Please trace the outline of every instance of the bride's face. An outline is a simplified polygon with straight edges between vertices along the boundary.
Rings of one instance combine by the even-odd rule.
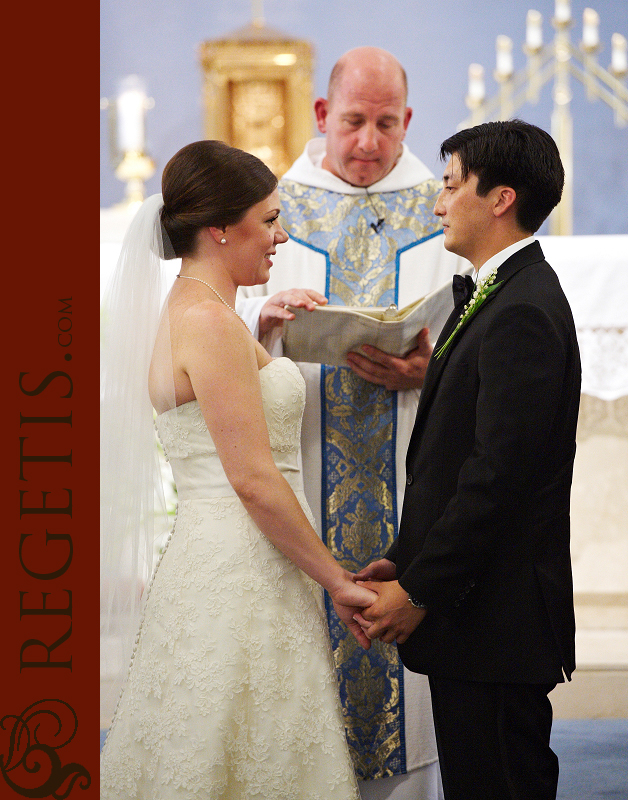
[[[280,206],[278,190],[276,188],[268,197],[250,208],[242,220],[234,225],[226,227],[225,237],[230,248],[235,257],[239,285],[253,285],[266,283],[270,277],[271,257],[275,254],[277,245],[286,242],[289,237],[278,221]]]

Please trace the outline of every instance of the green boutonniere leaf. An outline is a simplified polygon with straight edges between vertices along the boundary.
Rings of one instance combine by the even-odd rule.
[[[503,281],[493,285],[496,273],[496,270],[487,277],[487,278],[476,290],[471,300],[464,310],[456,327],[443,345],[434,353],[434,357],[438,359],[442,357],[450,347],[453,340],[460,329],[471,317],[479,308],[489,295],[499,287]]]

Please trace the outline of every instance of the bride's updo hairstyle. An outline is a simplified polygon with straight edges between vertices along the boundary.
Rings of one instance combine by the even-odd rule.
[[[216,140],[202,140],[185,146],[172,157],[163,171],[162,184],[163,207],[161,211],[162,228],[167,235],[164,239],[164,258],[187,257],[194,252],[197,232],[201,228],[210,226],[219,228],[239,222],[250,208],[265,199],[277,186],[277,178],[265,164],[255,156]]]

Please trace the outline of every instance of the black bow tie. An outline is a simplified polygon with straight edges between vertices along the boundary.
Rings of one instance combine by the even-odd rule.
[[[454,305],[456,308],[461,305],[465,305],[468,303],[472,296],[475,285],[473,278],[469,275],[464,275],[464,276],[456,274],[453,278],[452,288],[454,301]]]

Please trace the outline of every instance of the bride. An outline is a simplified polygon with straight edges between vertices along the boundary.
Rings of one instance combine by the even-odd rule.
[[[363,648],[370,644],[352,615],[376,598],[337,563],[315,532],[302,489],[298,453],[305,386],[297,367],[286,358],[272,360],[233,309],[237,286],[266,283],[276,247],[289,238],[280,225],[276,177],[255,157],[217,141],[200,141],[184,147],[166,164],[161,194],[146,200],[129,228],[119,265],[119,287],[108,322],[112,340],[105,342],[102,416],[103,530],[106,583],[115,587],[108,564],[119,559],[130,533],[136,553],[140,530],[151,525],[152,509],[135,498],[151,481],[144,462],[154,463],[153,419],[176,483],[178,499],[176,523],[144,594],[140,623],[128,677],[102,752],[101,798],[194,799],[343,800],[359,798],[345,739],[336,681],[321,604],[322,587]],[[160,256],[181,258],[181,268],[160,316],[156,304]]]

